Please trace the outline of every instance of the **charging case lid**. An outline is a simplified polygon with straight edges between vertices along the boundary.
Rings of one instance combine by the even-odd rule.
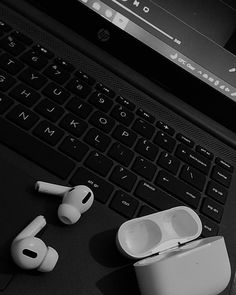
[[[119,229],[117,235],[117,245],[122,253],[131,258],[142,258],[165,251],[195,239],[201,234],[202,228],[202,224],[198,215],[191,209],[185,206],[179,206],[163,211],[130,220],[122,224]]]

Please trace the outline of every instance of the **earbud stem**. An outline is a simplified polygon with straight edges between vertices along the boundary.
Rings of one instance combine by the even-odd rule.
[[[45,220],[44,216],[40,215],[41,216],[38,216],[22,231],[17,235],[13,242],[29,237],[35,236],[46,224],[46,220]]]
[[[37,181],[35,185],[35,188],[38,192],[43,193],[60,196],[63,197],[71,188],[72,187],[61,186],[63,185],[58,185],[41,181]]]

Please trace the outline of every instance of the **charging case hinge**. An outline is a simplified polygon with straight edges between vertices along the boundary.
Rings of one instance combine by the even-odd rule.
[[[159,255],[169,252],[178,250],[182,245],[183,245],[185,244],[178,243],[178,244],[170,248],[163,250],[159,252],[158,251],[158,255]]]

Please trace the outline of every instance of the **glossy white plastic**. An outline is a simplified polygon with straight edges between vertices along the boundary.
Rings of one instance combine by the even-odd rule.
[[[216,295],[221,293],[227,286],[229,282],[231,274],[231,268],[225,242],[223,237],[217,236],[203,239],[193,240],[200,236],[202,229],[201,221],[197,214],[191,209],[185,206],[181,206],[128,221],[121,225],[117,234],[117,243],[118,247],[122,253],[131,258],[141,259],[134,264],[135,271],[140,290],[142,295]]]
[[[180,206],[174,208],[149,215],[143,217],[130,220],[122,224],[118,231],[117,238],[117,243],[119,248],[123,253],[131,258],[141,258],[152,255],[165,250],[178,246],[179,244],[183,244],[196,238],[201,234],[202,226],[199,216],[190,208],[184,206]]]

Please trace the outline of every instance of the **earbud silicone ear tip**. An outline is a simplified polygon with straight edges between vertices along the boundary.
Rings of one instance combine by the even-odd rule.
[[[48,250],[47,254],[39,267],[38,266],[38,271],[45,272],[49,272],[53,270],[58,260],[59,256],[57,252],[54,248],[50,247],[48,247],[47,250]]]
[[[79,219],[81,215],[81,214],[76,207],[72,206],[68,204],[61,204],[58,209],[58,216],[59,218],[63,223],[68,225],[76,223]]]

